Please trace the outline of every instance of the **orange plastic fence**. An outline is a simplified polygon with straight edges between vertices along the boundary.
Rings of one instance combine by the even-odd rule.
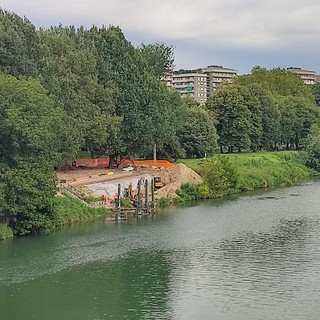
[[[151,166],[158,167],[170,168],[174,166],[174,164],[166,160],[131,160],[127,159],[122,162],[123,165],[128,165],[132,164],[136,166],[148,166],[153,167]]]

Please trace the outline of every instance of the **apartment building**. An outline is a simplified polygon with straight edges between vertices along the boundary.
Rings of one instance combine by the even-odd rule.
[[[173,88],[173,79],[172,72],[171,74],[167,74],[162,77],[161,80],[167,87],[172,88]]]
[[[218,84],[222,82],[224,82],[231,83],[238,72],[238,70],[227,68],[223,68],[225,67],[215,65],[211,65],[206,68],[201,69],[203,73],[207,74],[207,97],[211,96],[212,94],[215,90]]]
[[[192,96],[197,102],[201,104],[205,104],[207,97],[207,75],[200,72],[193,72],[185,73],[173,74],[172,79],[172,84],[175,89],[182,97],[188,95]]]
[[[290,67],[286,69],[288,70],[287,71],[296,73],[300,76],[304,83],[305,84],[309,85],[310,84],[315,84],[317,81],[317,74],[315,71],[305,70],[295,67]]]

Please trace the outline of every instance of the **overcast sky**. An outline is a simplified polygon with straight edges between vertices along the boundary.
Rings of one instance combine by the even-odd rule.
[[[119,25],[130,42],[134,45],[145,43],[164,42],[175,46],[175,60],[176,68],[193,68],[204,67],[208,65],[219,65],[239,70],[240,74],[249,72],[256,65],[268,68],[280,67],[284,68],[293,66],[316,71],[320,73],[320,0],[161,0],[19,0],[0,0],[1,8],[17,13],[21,16],[25,16],[37,27],[48,27],[59,24],[89,27],[93,25]]]

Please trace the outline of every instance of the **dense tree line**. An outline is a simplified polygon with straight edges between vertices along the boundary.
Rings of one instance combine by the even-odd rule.
[[[119,155],[138,158],[152,156],[155,145],[159,157],[202,157],[213,154],[219,145],[221,152],[233,152],[248,149],[255,150],[301,147],[310,130],[311,126],[319,122],[318,100],[319,92],[318,86],[311,90],[304,86],[298,76],[280,69],[268,70],[256,67],[250,75],[238,77],[233,85],[220,85],[205,106],[201,106],[190,97],[183,99],[175,92],[167,88],[161,81],[162,77],[172,71],[174,62],[173,47],[161,43],[142,45],[136,48],[129,43],[119,27],[93,27],[89,29],[60,26],[37,30],[27,19],[0,9],[0,199],[2,204],[0,210],[0,221],[13,229],[16,234],[25,234],[51,230],[55,227],[56,215],[52,202],[56,189],[55,170],[69,160],[75,159],[79,150],[88,150],[92,156],[110,155],[111,160]]]
[[[298,75],[282,69],[267,70],[256,66],[250,75],[239,76],[232,85],[226,84],[221,84],[208,100],[206,105],[207,109],[214,113],[218,122],[217,126],[218,142],[221,152],[227,151],[231,152],[251,149],[253,151],[262,150],[274,150],[293,149],[300,150],[303,146],[303,141],[307,136],[312,125],[320,123],[320,110],[316,103],[317,102],[316,89],[305,86]]]
[[[127,41],[119,27],[93,27],[89,29],[60,26],[37,30],[30,21],[13,13],[0,10],[0,126],[1,130],[0,149],[0,185],[2,205],[0,209],[0,221],[13,229],[17,234],[35,233],[52,229],[55,223],[55,213],[51,201],[56,192],[55,170],[69,160],[75,159],[79,150],[89,151],[93,157],[109,154],[111,159],[119,155],[133,157],[145,157],[151,154],[155,145],[159,155],[170,157],[180,155],[203,156],[204,152],[212,151],[215,143],[215,128],[206,110],[195,109],[182,100],[178,94],[170,90],[161,82],[161,78],[173,68],[173,47],[160,43],[147,45],[143,44],[136,48]],[[186,143],[182,133],[186,129],[186,123],[191,117],[193,121],[195,115],[198,119],[196,134],[201,134],[201,119],[207,122],[208,139],[204,136],[199,147],[202,151],[194,150]]]

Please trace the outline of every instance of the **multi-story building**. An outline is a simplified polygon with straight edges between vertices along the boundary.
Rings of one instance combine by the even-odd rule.
[[[172,72],[171,74],[167,74],[162,77],[161,80],[167,87],[172,88],[173,86],[173,79]]]
[[[315,84],[317,81],[317,74],[315,71],[305,70],[295,67],[290,67],[286,69],[288,70],[287,71],[296,73],[301,77],[302,81],[306,84]]]
[[[231,83],[238,72],[237,70],[215,65],[211,65],[206,68],[203,68],[201,71],[207,75],[207,95],[208,97],[212,95],[219,83],[224,82]]]
[[[192,96],[197,102],[201,104],[205,104],[207,97],[207,75],[203,73],[194,71],[194,72],[174,74],[173,73],[172,84],[175,89],[182,97],[188,95]]]

